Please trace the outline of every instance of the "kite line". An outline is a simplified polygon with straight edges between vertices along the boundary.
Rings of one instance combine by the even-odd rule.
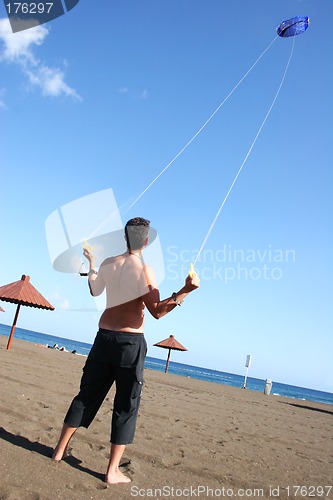
[[[185,145],[161,171],[147,186],[134,200],[127,209],[127,211],[131,209],[142,197],[150,188],[162,175],[176,160],[190,145],[198,136],[204,129],[227,101],[250,73],[264,55],[270,48],[279,36],[276,36],[270,43],[267,47],[261,54],[247,71],[244,75],[223,100],[204,123]],[[106,220],[99,225],[89,236],[87,239],[91,238],[111,219],[114,214],[114,212],[108,216]]]
[[[245,74],[224,99],[199,129],[185,145],[151,182],[148,185],[129,207],[128,210],[134,206],[140,199],[160,177],[175,161],[188,147],[198,136],[208,124],[234,92],[250,73],[254,68],[263,56],[269,49],[279,36],[276,36],[268,46],[257,59]]]
[[[272,110],[277,99],[283,84],[293,55],[295,42],[295,38],[293,38],[293,42],[291,50],[288,61],[285,68],[283,75],[276,93],[260,127],[236,175],[214,218],[211,224],[195,259],[193,265],[194,267],[198,260],[203,249],[209,237],[220,214],[235,184],[245,164],[248,159],[259,136]]]
[[[241,84],[254,68],[266,52],[267,52],[278,37],[294,37],[306,31],[310,21],[308,16],[298,16],[285,21],[279,24],[276,29],[277,35],[244,75],[204,123],[199,129],[185,145],[176,155],[134,200],[127,209],[128,210],[133,207],[150,188],[199,135],[238,87]],[[233,181],[214,219],[205,237],[201,247],[197,255],[194,263],[196,263],[224,205],[234,186],[260,134],[262,129],[266,122],[272,110],[283,84],[293,55],[295,40],[293,39],[292,49],[278,89],[267,113]],[[110,219],[113,215],[113,212],[105,221],[101,223],[89,237],[90,238],[96,234]]]

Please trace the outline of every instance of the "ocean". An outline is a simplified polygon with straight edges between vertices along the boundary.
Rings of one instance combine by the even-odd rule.
[[[169,368],[169,372],[178,375],[241,388],[244,382],[244,376],[214,370],[170,361]],[[69,352],[74,350],[79,354],[87,356],[93,344],[91,344],[41,333],[16,327],[12,347],[15,347],[15,338],[37,344],[50,345],[58,344],[59,347],[64,346]],[[273,381],[271,395],[282,396],[299,400],[323,403],[333,405],[333,393],[326,392],[284,384]],[[146,356],[145,368],[164,372],[166,360]],[[252,390],[260,392],[264,392],[265,384],[265,380],[248,377],[246,385],[247,390]],[[0,324],[0,335],[9,336],[10,330],[10,326]]]

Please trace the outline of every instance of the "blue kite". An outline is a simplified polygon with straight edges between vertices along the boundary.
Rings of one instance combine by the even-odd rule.
[[[278,35],[282,37],[289,37],[301,34],[308,28],[310,22],[309,17],[305,16],[298,16],[284,21],[277,26],[276,30]]]

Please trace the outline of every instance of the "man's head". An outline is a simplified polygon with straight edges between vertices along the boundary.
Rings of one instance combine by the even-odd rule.
[[[125,235],[127,246],[129,251],[137,250],[141,250],[147,243],[149,230],[150,226],[150,221],[140,217],[135,218],[131,219],[126,223],[125,230]]]

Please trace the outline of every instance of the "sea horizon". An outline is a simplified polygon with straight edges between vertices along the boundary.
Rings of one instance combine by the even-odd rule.
[[[244,383],[244,375],[235,374],[193,365],[170,361],[168,371],[170,373],[189,378],[193,378],[210,382],[242,388]],[[87,356],[93,344],[75,340],[16,327],[13,343],[16,339],[50,347],[57,343],[59,347],[63,347],[70,352],[75,351],[76,354]],[[310,401],[333,405],[333,393],[325,391],[298,386],[273,381],[270,395],[286,397],[303,401]],[[147,356],[145,363],[145,368],[165,372],[166,360],[158,358]],[[248,376],[246,383],[246,390],[253,390],[259,392],[264,392],[265,388],[266,380]],[[0,335],[9,337],[11,326],[0,323]]]

